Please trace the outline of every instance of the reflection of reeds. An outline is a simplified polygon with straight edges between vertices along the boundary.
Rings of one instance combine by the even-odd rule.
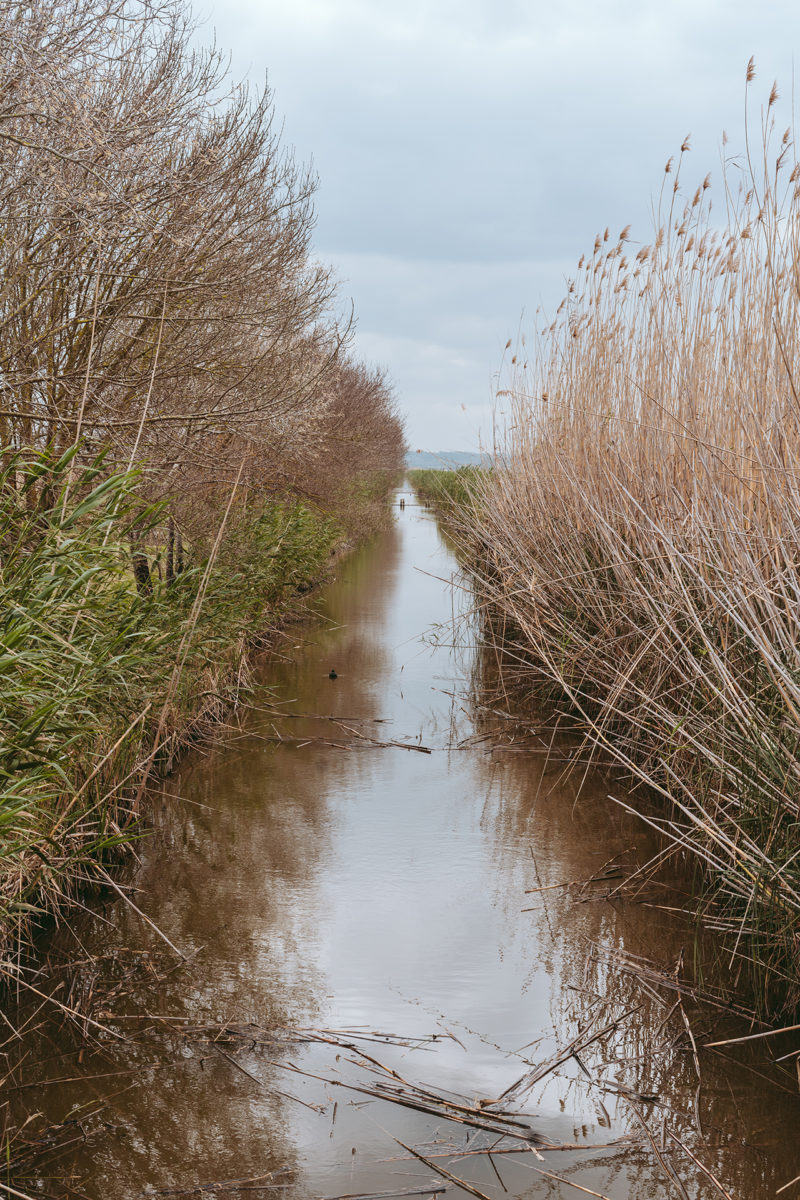
[[[7,1126],[9,1185],[27,1187],[47,1170],[70,1171],[70,1156],[87,1140],[97,1146],[108,1136],[108,1113],[118,1092],[134,1085],[150,1090],[147,1072],[157,1069],[169,1078],[191,1048],[190,1058],[245,1077],[259,1095],[298,1105],[332,1128],[351,1095],[382,1103],[381,1118],[390,1155],[393,1141],[441,1178],[482,1196],[487,1163],[515,1196],[520,1178],[531,1172],[604,1198],[617,1175],[634,1166],[643,1191],[666,1182],[699,1197],[725,1196],[753,1194],[753,1182],[765,1183],[761,1158],[741,1154],[748,1130],[728,1117],[727,1087],[700,1033],[713,1009],[727,1007],[714,992],[694,988],[674,970],[618,952],[590,948],[582,987],[570,990],[563,1027],[552,1042],[545,1036],[518,1050],[500,1050],[512,1080],[499,1095],[454,1090],[439,1053],[457,1045],[464,1053],[464,1080],[474,1078],[469,1056],[476,1051],[482,1057],[489,1042],[460,1028],[465,1041],[438,1022],[434,1033],[407,1035],[368,1028],[322,1028],[199,1019],[195,1014],[149,1012],[154,990],[178,967],[169,956],[120,948],[100,958],[60,964],[51,1000],[64,1016],[63,1040],[54,1077],[47,1075],[47,1061],[18,1046],[13,1033],[0,1050],[15,1059],[2,1080],[9,1095],[31,1096],[37,1115],[15,1128]],[[152,1191],[164,1195],[259,1189],[296,1181],[284,1153],[263,1164],[268,1173],[199,1184],[178,1179]],[[63,1086],[82,1082],[100,1086],[101,1092],[63,1121],[48,1120],[40,1106],[52,1087],[64,1101]],[[418,1194],[406,1173],[409,1160],[397,1156],[381,1159],[383,1174],[371,1177],[379,1191],[347,1193],[352,1198]],[[568,1117],[545,1133],[541,1117],[574,1107],[572,1134]],[[43,1011],[33,1000],[29,1019],[41,1024]],[[297,1088],[290,1092],[280,1086],[281,1074],[290,1077]],[[775,1083],[793,1078],[774,1067]]]
[[[728,170],[723,183],[724,225],[712,219],[708,176],[685,204],[678,199],[686,143],[677,162],[667,163],[653,244],[629,250],[629,229],[615,241],[600,234],[538,346],[515,354],[507,392],[508,432],[502,468],[474,480],[477,509],[470,532],[481,597],[493,614],[493,629],[513,637],[530,692],[566,698],[597,746],[633,771],[669,803],[660,827],[700,863],[713,888],[705,892],[704,913],[727,939],[730,965],[753,973],[765,1005],[798,1005],[800,874],[797,834],[800,769],[800,358],[800,165],[795,164],[790,131],[774,133],[775,89],[766,108],[759,151]]]
[[[686,1113],[672,1111],[659,1092],[641,1090],[637,1082],[626,1082],[626,1076],[639,1076],[658,1061],[665,1068],[686,1052],[666,1029],[678,1005],[672,1005],[652,1036],[643,1036],[637,1019],[643,1006],[641,1000],[630,1008],[595,995],[575,1036],[540,1062],[515,1052],[526,1072],[497,1098],[476,1098],[449,1091],[436,1083],[416,1083],[363,1048],[363,1042],[409,1050],[432,1050],[443,1034],[415,1040],[373,1031],[297,1030],[260,1030],[252,1026],[184,1027],[183,1036],[217,1046],[222,1042],[234,1049],[318,1042],[340,1050],[335,1062],[355,1070],[343,1073],[340,1065],[316,1073],[287,1061],[272,1063],[305,1079],[381,1101],[393,1109],[410,1110],[423,1117],[437,1119],[437,1140],[425,1143],[426,1153],[391,1134],[405,1152],[445,1180],[484,1200],[487,1194],[443,1164],[468,1166],[470,1173],[482,1157],[488,1160],[504,1191],[508,1190],[493,1159],[514,1156],[530,1171],[607,1200],[607,1195],[533,1165],[531,1159],[544,1163],[548,1155],[568,1156],[568,1171],[598,1165],[593,1156],[599,1150],[608,1155],[604,1166],[625,1161],[633,1150],[645,1155],[652,1151],[652,1168],[686,1196],[681,1176],[688,1173],[694,1185],[705,1185],[704,1195],[732,1198],[717,1176],[698,1156],[708,1157],[707,1137]],[[608,1124],[627,1126],[597,1142],[589,1141],[586,1129],[572,1141],[555,1141],[537,1132],[529,1106],[532,1088],[557,1079],[561,1086],[571,1078],[567,1068],[577,1068],[575,1082],[585,1094],[598,1096]],[[642,964],[656,988],[664,977],[650,964]],[[614,1119],[606,1111],[602,1099],[617,1101]],[[674,1157],[675,1146],[686,1158]],[[714,1145],[722,1131],[714,1129]],[[664,1002],[650,989],[658,1005]]]

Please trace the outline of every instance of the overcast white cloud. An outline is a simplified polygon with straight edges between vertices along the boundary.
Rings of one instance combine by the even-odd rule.
[[[489,437],[492,383],[506,339],[527,324],[538,304],[556,307],[567,275],[600,229],[634,223],[634,234],[647,241],[652,197],[660,186],[663,164],[691,131],[693,180],[717,165],[722,128],[737,145],[742,125],[745,62],[754,53],[758,70],[756,97],[765,97],[774,77],[791,95],[793,46],[800,42],[800,7],[784,0],[757,7],[742,0],[550,0],[458,0],[406,0],[401,8],[366,0],[205,0],[205,16],[222,48],[231,48],[234,75],[268,76],[287,139],[319,171],[317,250],[340,272],[343,298],[352,297],[358,318],[357,351],[387,367],[407,413],[410,444],[427,448],[476,448],[480,429]]]

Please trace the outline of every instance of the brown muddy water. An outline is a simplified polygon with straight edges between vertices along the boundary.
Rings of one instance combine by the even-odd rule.
[[[458,568],[430,515],[408,503],[390,532],[348,559],[317,601],[318,616],[290,637],[263,671],[272,711],[255,711],[221,748],[192,760],[153,801],[154,833],[141,842],[134,901],[187,960],[184,964],[127,904],[110,903],[80,930],[80,941],[55,944],[64,959],[99,961],[69,974],[57,997],[82,1017],[31,1018],[30,1033],[3,1046],[11,1074],[5,1086],[18,1118],[35,1113],[28,1135],[53,1122],[52,1152],[18,1190],[124,1200],[144,1196],[323,1197],[431,1195],[506,1197],[767,1197],[800,1173],[798,1077],[794,1058],[775,1068],[762,1041],[705,1051],[702,1042],[749,1032],[745,1024],[681,997],[660,977],[628,969],[636,955],[671,973],[682,951],[689,974],[694,941],[670,886],[633,897],[618,884],[659,849],[647,827],[608,798],[622,794],[607,778],[575,768],[565,777],[565,744],[548,759],[537,737],[474,701],[482,666],[472,624],[462,620],[454,640],[451,620],[470,600],[448,582]],[[785,1040],[768,1053],[790,1053],[799,1043]],[[501,1137],[510,1118],[521,1139]]]

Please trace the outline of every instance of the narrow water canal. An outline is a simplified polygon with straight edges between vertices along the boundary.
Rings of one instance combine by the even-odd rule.
[[[407,505],[383,538],[344,561],[317,603],[320,616],[293,633],[264,670],[276,713],[256,712],[222,748],[197,758],[174,778],[155,807],[156,833],[141,844],[136,902],[190,961],[179,969],[161,939],[121,902],[110,906],[86,930],[87,947],[119,965],[148,950],[170,974],[158,985],[133,993],[103,993],[101,975],[84,985],[82,1012],[134,1040],[124,1044],[97,1032],[97,1049],[81,1051],[67,1030],[40,1033],[20,1096],[55,1121],[71,1113],[83,1142],[57,1161],[73,1178],[77,1195],[125,1200],[149,1194],[314,1197],[462,1193],[437,1167],[492,1198],[589,1195],[625,1200],[653,1197],[769,1196],[799,1172],[797,1081],[775,1086],[728,1057],[701,1051],[700,1082],[676,995],[629,972],[632,955],[669,963],[691,950],[691,932],[649,897],[608,896],[622,876],[657,850],[645,826],[608,799],[608,781],[545,759],[531,735],[521,753],[507,719],[474,703],[480,664],[468,621],[453,642],[452,617],[469,599],[448,584],[457,567],[429,515],[406,493]],[[528,1141],[497,1140],[510,1119]]]

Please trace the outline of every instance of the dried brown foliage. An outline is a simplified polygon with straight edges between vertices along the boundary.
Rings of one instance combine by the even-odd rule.
[[[666,798],[665,833],[701,863],[708,882],[706,918],[727,937],[727,961],[737,972],[746,959],[754,969],[765,1001],[799,1002],[797,923],[800,907],[797,837],[800,754],[800,193],[792,135],[773,128],[775,98],[771,94],[746,156],[726,163],[719,214],[712,216],[709,178],[682,203],[679,188],[683,155],[666,175],[652,243],[631,252],[625,228],[617,244],[598,238],[553,322],[514,372],[505,395],[510,409],[502,468],[482,487],[476,511],[479,587],[487,604],[513,632],[527,686],[565,697],[595,742]]]

